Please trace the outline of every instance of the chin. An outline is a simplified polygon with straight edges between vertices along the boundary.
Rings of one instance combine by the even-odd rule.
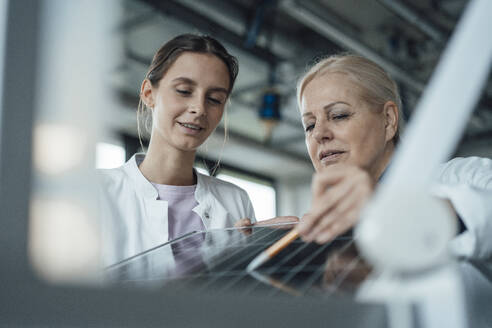
[[[340,163],[339,161],[329,161],[327,162],[323,162],[322,161],[321,166],[325,167]]]
[[[184,152],[190,152],[195,151],[200,147],[202,143],[194,142],[182,142],[180,143],[174,143],[174,148]]]
[[[342,163],[344,162],[344,160],[340,158],[335,158],[337,159],[325,160],[320,161],[320,165],[323,167],[332,166],[330,165]]]
[[[326,168],[336,164],[341,164],[346,163],[345,161],[341,160],[333,160],[329,161],[322,161],[318,162],[318,166],[316,170],[318,170]]]
[[[207,139],[203,140],[196,138],[190,138],[187,140],[180,140],[175,143],[176,147],[184,151],[196,151],[206,140]]]
[[[340,162],[336,161],[332,161],[328,162],[324,162],[319,165],[323,168],[325,168],[331,166],[335,164],[337,164]]]
[[[182,151],[187,152],[196,152],[198,148],[199,148],[201,144],[197,145],[186,145],[181,147],[177,147]]]

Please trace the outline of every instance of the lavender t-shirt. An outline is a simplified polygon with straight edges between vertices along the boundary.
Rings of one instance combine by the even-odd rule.
[[[206,230],[199,215],[192,211],[198,204],[194,196],[196,188],[196,185],[188,186],[175,186],[152,183],[157,190],[160,200],[164,200],[168,202],[168,240],[171,240],[193,231],[202,230]]]

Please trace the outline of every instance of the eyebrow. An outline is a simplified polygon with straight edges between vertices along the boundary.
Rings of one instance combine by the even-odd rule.
[[[344,104],[350,106],[352,106],[348,103],[343,101],[336,101],[338,102],[333,102],[328,104],[323,107],[323,110],[327,111],[331,110],[332,107],[338,104]],[[312,112],[307,112],[302,115],[302,117],[304,117],[310,115],[312,115]]]
[[[198,84],[193,80],[189,78],[183,77],[179,77],[174,79],[173,78],[172,82],[178,82],[185,83],[193,85],[194,85]]]
[[[172,82],[176,82],[189,84],[193,86],[197,86],[197,82],[189,78],[183,77],[179,77],[174,79],[173,78]],[[214,92],[222,92],[228,94],[229,92],[229,90],[225,88],[219,87],[215,87],[211,88],[207,91]]]

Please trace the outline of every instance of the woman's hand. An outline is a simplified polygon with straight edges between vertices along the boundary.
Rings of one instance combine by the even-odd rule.
[[[299,222],[299,218],[295,216],[279,216],[273,218],[260,221],[255,224],[255,226],[261,226],[274,224],[287,223],[297,223]]]
[[[234,227],[237,228],[241,228],[239,231],[247,236],[248,236],[252,234],[252,230],[251,228],[247,229],[245,228],[252,227],[252,224],[250,219],[248,218],[243,218],[235,222]]]
[[[295,216],[279,216],[269,219],[260,221],[252,224],[250,218],[245,218],[241,219],[234,224],[234,227],[239,228],[244,228],[256,226],[264,226],[273,224],[286,223],[290,223],[294,224],[299,222],[299,218]],[[241,231],[247,235],[251,234],[252,230],[250,229],[242,229]],[[283,227],[287,229],[292,227],[292,225],[287,225],[283,226],[277,226],[282,229]]]
[[[250,219],[248,218],[244,218],[237,221],[234,225],[234,227],[242,227],[257,226],[261,226],[273,224],[286,223],[295,223],[299,222],[299,218],[295,216],[280,216],[272,218],[260,221],[259,221],[254,224],[252,224]]]
[[[234,223],[234,227],[239,228],[247,227],[252,226],[251,220],[248,218],[242,218]]]
[[[312,187],[312,205],[309,213],[304,216],[298,226],[299,232],[304,241],[314,241],[318,243],[325,243],[344,233],[356,224],[360,216],[361,211],[364,206],[371,197],[373,192],[375,183],[369,174],[359,167],[353,166],[335,164],[317,173],[313,176]]]

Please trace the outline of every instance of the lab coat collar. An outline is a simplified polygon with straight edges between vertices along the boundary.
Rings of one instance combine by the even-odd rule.
[[[216,198],[213,191],[209,187],[212,178],[201,174],[195,170],[194,170],[197,180],[197,184],[195,192],[195,198],[198,203],[198,205],[192,210],[201,217],[206,229],[213,228],[215,223],[220,224],[217,220],[212,220],[213,217],[223,217],[228,213],[222,204]],[[158,192],[154,186],[143,175],[138,167],[139,164],[144,160],[145,154],[143,153],[136,153],[123,165],[123,169],[133,182],[135,186],[135,190],[145,198],[151,200],[158,200]]]
[[[151,182],[146,179],[143,175],[138,166],[141,162],[142,163],[145,157],[145,153],[136,153],[123,165],[123,169],[133,181],[135,185],[137,192],[145,195],[145,198],[149,198],[158,199],[158,192]],[[208,189],[204,180],[204,179],[209,178],[199,173],[194,169],[194,172],[197,177],[197,185],[195,193],[195,197],[199,200],[198,198],[203,199],[208,193]]]
[[[146,154],[142,153],[135,154],[123,165],[123,169],[128,175],[133,182],[135,186],[136,191],[147,199],[151,199],[156,200],[158,197],[158,192],[154,186],[145,178],[138,167],[138,166],[143,160]]]

